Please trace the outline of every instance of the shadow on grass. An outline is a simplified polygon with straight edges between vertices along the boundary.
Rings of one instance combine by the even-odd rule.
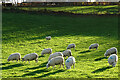
[[[51,75],[53,75],[57,73],[64,72],[66,70],[56,70],[58,71],[47,73],[48,74],[44,74],[40,76],[34,78],[40,78],[45,77]]]
[[[25,66],[22,64],[13,64],[15,65],[11,65],[4,67],[2,67],[2,70],[9,69],[11,69],[15,67]]]
[[[103,59],[107,59],[107,57],[99,57],[101,58],[96,58],[95,61],[98,61]]]
[[[88,50],[80,52],[80,54],[84,53],[91,52],[90,50]]]
[[[46,56],[39,56],[39,58],[44,57]]]
[[[47,62],[45,62],[36,67],[28,68],[26,69],[38,69],[39,68],[46,67]]]
[[[90,73],[96,73],[106,71],[104,70],[109,69],[113,67],[111,66],[106,66],[108,67],[103,67],[96,70]]]
[[[33,71],[34,72],[30,72],[26,74],[22,75],[22,77],[28,76],[32,76],[36,74],[40,74],[46,72],[50,71],[49,70],[45,68],[45,69]]]
[[[11,64],[7,62],[5,63],[0,63],[0,65],[2,65]]]

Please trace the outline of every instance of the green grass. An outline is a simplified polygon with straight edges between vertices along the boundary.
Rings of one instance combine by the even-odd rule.
[[[96,16],[77,16],[79,17],[74,16],[68,17],[70,16],[63,16],[55,15],[57,16],[43,15],[34,15],[18,13],[3,13],[2,34],[2,78],[19,78],[17,77],[24,78],[32,77],[41,78],[57,78],[55,79],[62,78],[118,78],[118,62],[116,66],[117,67],[108,67],[109,65],[107,59],[109,57],[105,58],[104,59],[104,54],[107,49],[113,47],[118,47],[118,25],[117,20],[118,22],[117,16],[100,16],[102,17]],[[71,42],[76,44],[76,48],[75,49],[71,49],[72,53],[76,60],[75,69],[66,70],[66,68],[60,68],[57,65],[55,69],[51,67],[47,69],[46,66],[49,55],[48,54],[43,57],[41,57],[41,51],[45,48],[52,48],[53,52],[53,53],[58,51],[63,52]],[[31,53],[37,53],[39,56],[38,63],[35,63],[35,61],[31,61],[29,65],[28,61],[27,63],[23,62],[7,62],[7,59],[9,55],[17,52],[21,53],[21,56],[24,57],[24,55]],[[99,46],[98,50],[90,50],[89,52],[88,46],[93,43],[99,43],[100,46]],[[53,37],[49,41],[44,38],[49,35]]]
[[[46,10],[54,11],[58,12],[56,11],[61,11],[75,13],[80,14],[78,13],[83,14],[119,14],[119,12],[118,5],[110,5],[108,6],[72,6],[58,7],[29,7],[31,8],[25,7],[19,7],[19,9],[26,10],[31,10],[34,11],[47,9]]]

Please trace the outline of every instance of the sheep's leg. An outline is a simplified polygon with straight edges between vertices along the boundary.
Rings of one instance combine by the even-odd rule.
[[[64,69],[64,64],[62,64],[63,66]]]
[[[59,68],[61,68],[61,63],[60,66]]]
[[[15,61],[18,62],[18,60]]]
[[[54,70],[54,65],[53,68]]]
[[[75,64],[73,64],[74,69],[75,68]]]
[[[35,60],[37,64],[38,61],[39,60]]]

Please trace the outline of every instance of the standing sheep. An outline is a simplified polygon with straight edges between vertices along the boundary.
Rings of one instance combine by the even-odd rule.
[[[76,46],[73,42],[73,44],[69,44],[67,48],[68,49],[74,48],[74,50]]]
[[[44,49],[41,54],[42,57],[44,54],[51,54],[52,53],[52,49],[50,48],[46,48],[48,49]]]
[[[36,53],[31,53],[26,55],[22,58],[22,62],[25,61],[27,62],[28,60],[30,64],[30,61],[35,60],[37,63],[38,61],[38,54]]]
[[[53,58],[58,56],[62,56],[63,58],[63,54],[60,52],[56,52],[52,54],[50,54],[48,61]]]
[[[105,52],[104,56],[106,57],[112,54],[116,54],[117,56],[117,48],[113,47],[109,49]]]
[[[114,54],[110,55],[110,57],[108,59],[109,67],[111,64],[114,68],[115,67],[118,60],[118,56],[115,54]]]
[[[72,56],[71,56],[66,60],[65,64],[67,69],[71,69],[72,64],[73,65],[75,69],[75,58]]]
[[[71,50],[66,50],[64,51],[63,52],[63,57],[69,56],[67,57],[72,56]]]
[[[20,53],[14,53],[10,55],[7,60],[8,62],[12,60],[13,62],[13,60],[17,60],[17,61],[21,59],[21,57]]]
[[[100,44],[94,43],[96,44],[92,44],[89,46],[89,50],[92,49],[96,48],[97,49],[99,45]]]
[[[46,39],[47,40],[51,40],[51,36],[47,36]]]
[[[64,57],[60,56],[56,56],[58,57],[55,57],[50,60],[49,61],[46,66],[47,68],[51,66],[53,66],[53,69],[55,65],[60,65],[60,68],[62,64],[64,69]]]

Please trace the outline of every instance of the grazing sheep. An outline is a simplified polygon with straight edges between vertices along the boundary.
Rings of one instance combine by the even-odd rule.
[[[110,57],[108,59],[109,67],[111,64],[114,68],[115,67],[118,60],[118,56],[115,54],[114,54],[110,55]]]
[[[30,64],[30,61],[35,60],[37,63],[38,61],[38,54],[36,53],[31,53],[26,55],[22,58],[22,62],[25,61],[27,62],[28,60]]]
[[[47,40],[51,40],[51,36],[47,36],[46,39]]]
[[[48,61],[53,58],[58,56],[62,56],[63,58],[63,54],[60,52],[56,52],[52,54],[50,54]]]
[[[112,54],[116,54],[117,56],[117,48],[113,47],[109,49],[105,52],[104,56],[106,57]]]
[[[46,48],[48,49],[44,49],[41,54],[42,57],[44,54],[51,54],[52,53],[52,49],[50,48]]]
[[[68,49],[74,48],[74,50],[76,46],[73,42],[73,44],[69,44],[67,48]]]
[[[94,43],[96,44],[92,44],[89,46],[89,50],[92,49],[96,48],[97,49],[99,45],[100,44]]]
[[[51,66],[53,66],[53,69],[55,65],[60,65],[60,68],[62,64],[64,69],[64,57],[60,56],[56,56],[58,57],[55,57],[50,60],[49,61],[46,66],[47,68]]]
[[[13,62],[13,60],[17,60],[17,61],[21,59],[21,57],[20,53],[14,53],[10,55],[7,60],[8,62],[12,60]]]
[[[64,51],[63,52],[63,57],[69,56],[67,57],[72,56],[71,50],[66,50]]]
[[[65,64],[67,69],[71,69],[72,64],[73,65],[75,69],[75,58],[72,56],[71,56],[66,60]]]

